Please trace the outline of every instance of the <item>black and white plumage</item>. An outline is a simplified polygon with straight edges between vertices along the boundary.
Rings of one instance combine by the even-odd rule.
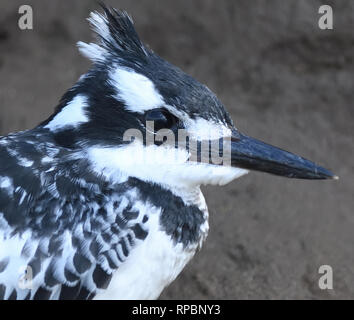
[[[136,282],[142,276],[152,280],[161,263],[151,270],[146,266],[150,259],[160,262],[154,256],[155,244],[159,249],[156,254],[176,259],[166,263],[171,264],[174,275],[167,274],[160,286],[162,291],[165,281],[171,281],[170,277],[176,276],[186,262],[179,258],[181,253],[187,257],[193,253],[199,243],[207,213],[194,205],[186,206],[179,197],[155,184],[144,182],[132,177],[123,179],[119,182],[109,182],[104,178],[88,170],[90,164],[82,153],[77,157],[54,141],[50,134],[41,133],[34,130],[8,136],[0,140],[0,155],[2,162],[0,174],[0,204],[1,208],[0,225],[1,246],[0,251],[0,298],[79,299],[90,298],[100,292],[103,298],[134,298]],[[18,288],[19,271],[22,266],[30,266],[33,272],[33,290],[22,290]],[[103,292],[108,286],[115,271],[122,268],[122,289],[115,291],[111,296]],[[157,293],[146,286],[140,294],[141,298],[156,297]],[[171,247],[162,247],[166,237],[171,240]],[[173,246],[177,249],[175,258],[168,255]],[[127,259],[132,255],[139,256],[131,263]]]
[[[253,169],[291,177],[318,179],[333,177],[330,172],[308,161],[240,134],[234,127],[231,119],[221,103],[209,89],[164,60],[143,45],[135,31],[131,18],[124,12],[104,8],[104,14],[93,13],[89,19],[98,37],[97,44],[78,43],[81,52],[93,61],[93,66],[64,96],[52,116],[34,129],[0,137],[0,299],[156,299],[165,287],[174,280],[204,241],[208,231],[208,213],[205,201],[200,189],[200,184],[225,184]],[[123,137],[128,129],[145,130],[146,120],[154,120],[156,125],[174,131],[184,129],[199,142],[232,137],[232,167],[188,161],[189,152],[159,143],[146,146],[143,141],[126,142]],[[20,288],[19,283],[24,267],[31,267],[32,281],[30,288]],[[140,162],[142,151],[151,161]]]

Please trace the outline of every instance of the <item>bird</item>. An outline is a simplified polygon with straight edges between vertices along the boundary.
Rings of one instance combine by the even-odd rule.
[[[306,159],[241,133],[236,127],[223,104],[210,89],[162,58],[140,40],[129,13],[102,5],[102,11],[93,11],[88,19],[95,35],[95,41],[90,43],[78,42],[79,51],[92,62],[90,68],[63,96],[51,116],[32,129],[11,133],[0,138],[0,299],[64,299],[158,299],[164,289],[173,282],[187,264],[201,248],[208,234],[208,208],[201,190],[201,185],[224,185],[254,170],[290,178],[307,179],[338,179],[332,172]],[[179,132],[185,133],[185,139],[180,137]]]

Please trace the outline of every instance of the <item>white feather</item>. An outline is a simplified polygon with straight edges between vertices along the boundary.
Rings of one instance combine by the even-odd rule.
[[[154,299],[158,298],[164,288],[170,284],[175,279],[195,253],[198,245],[194,245],[188,248],[183,248],[182,244],[175,245],[169,236],[164,232],[160,230],[159,218],[161,210],[156,208],[145,206],[139,208],[149,214],[149,220],[146,225],[150,231],[146,239],[136,246],[122,265],[117,270],[113,275],[112,279],[108,288],[96,295],[94,299],[100,300],[105,299]]]
[[[89,120],[86,114],[85,110],[88,106],[87,101],[87,97],[80,95],[75,96],[72,101],[71,101],[52,119],[45,127],[52,131],[55,131],[66,126],[76,126]]]
[[[119,179],[121,181],[123,176],[127,177],[130,176],[138,178],[144,181],[154,182],[172,188],[193,189],[202,184],[223,185],[249,172],[243,169],[219,165],[212,165],[187,161],[189,156],[185,150],[170,148],[159,147],[155,145],[143,146],[141,142],[135,142],[123,147],[103,148],[97,147],[93,147],[88,150],[88,157],[92,164],[92,169],[99,173],[104,174],[108,179],[113,180]]]
[[[80,40],[77,44],[79,50],[82,55],[87,58],[95,62],[102,61],[104,61],[106,56],[107,52],[104,48],[94,43],[85,43],[81,41]]]
[[[116,98],[125,103],[127,109],[134,112],[141,113],[145,112],[147,110],[164,106],[164,101],[152,82],[146,77],[130,69],[120,67],[116,67],[110,75],[109,83],[116,89]]]

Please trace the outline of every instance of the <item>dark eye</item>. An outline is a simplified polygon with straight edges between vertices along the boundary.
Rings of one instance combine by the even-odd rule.
[[[146,114],[146,121],[153,121],[154,125],[154,130],[155,132],[161,129],[170,129],[174,127],[178,121],[178,119],[173,115],[165,109],[155,109],[148,111]]]

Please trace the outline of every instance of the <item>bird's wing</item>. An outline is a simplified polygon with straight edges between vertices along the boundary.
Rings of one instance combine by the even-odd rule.
[[[124,184],[110,185],[101,178],[89,172],[84,159],[70,159],[64,164],[55,160],[65,158],[65,154],[44,142],[34,142],[37,138],[14,137],[0,138],[0,299],[89,299],[107,287],[114,272],[127,258],[133,249],[141,243],[148,234],[143,211],[137,200],[137,190],[129,188]]]

